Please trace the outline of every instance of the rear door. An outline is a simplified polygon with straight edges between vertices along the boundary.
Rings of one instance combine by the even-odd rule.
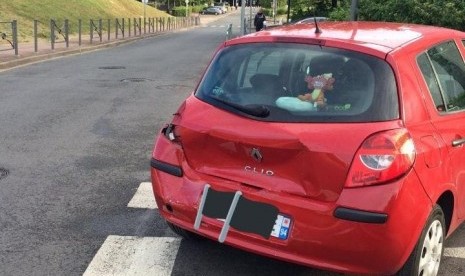
[[[427,100],[430,104],[429,109],[434,127],[441,136],[448,149],[447,153],[448,157],[442,157],[443,163],[441,165],[445,169],[446,181],[455,185],[457,189],[457,199],[456,199],[459,217],[465,217],[465,104],[465,64],[455,41],[451,40],[435,46],[429,49],[417,57],[417,62],[426,85],[430,96]],[[427,188],[428,192],[434,191],[434,185],[443,183],[427,183]]]

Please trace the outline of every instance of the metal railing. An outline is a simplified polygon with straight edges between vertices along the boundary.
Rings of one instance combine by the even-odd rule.
[[[10,51],[14,50],[15,55],[18,56],[18,40],[17,21],[15,20],[8,22],[0,22],[0,37],[2,41],[6,41],[8,46],[5,48],[0,48],[0,51]],[[1,29],[6,28],[4,31]]]
[[[104,19],[90,19],[88,35],[83,31],[82,19],[78,19],[75,23],[67,19],[59,20],[51,19],[49,25],[45,30],[49,29],[49,33],[50,49],[54,51],[58,43],[64,43],[66,48],[70,48],[70,43],[74,43],[81,46],[88,36],[88,43],[92,44],[96,42],[102,43],[105,32],[107,36],[107,42],[133,36],[139,36],[156,33],[170,31],[181,28],[186,28],[200,25],[200,17],[161,17],[159,18],[119,18],[112,20],[108,18],[104,27]],[[0,51],[14,51],[15,56],[19,56],[18,29],[18,22],[15,20],[7,22],[0,22]],[[39,26],[43,31],[45,23],[34,19],[33,26],[34,53],[39,51],[39,37],[44,35],[43,33],[39,34]],[[71,35],[71,30],[74,25],[74,41]],[[99,40],[95,40],[96,34]],[[130,33],[133,29],[133,34]]]
[[[68,19],[65,19],[64,22],[62,29],[58,26],[56,21],[52,19],[50,21],[50,31],[51,49],[54,50],[55,48],[56,40],[59,39],[59,35],[61,35],[62,36],[64,40],[60,42],[67,44],[66,45],[66,48],[70,47],[69,46],[69,23]]]
[[[103,24],[102,19],[98,19],[97,22],[98,22],[97,25],[93,19],[90,19],[90,26],[89,31],[90,29],[90,42],[92,45],[93,41],[94,31],[96,32],[99,37],[101,43],[103,40],[103,31],[102,33],[103,28]]]

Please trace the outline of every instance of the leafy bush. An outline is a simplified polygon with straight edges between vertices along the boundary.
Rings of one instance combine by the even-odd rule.
[[[329,13],[329,18],[330,20],[341,21],[349,20],[350,18],[350,13],[349,9],[340,7],[337,8]]]
[[[287,14],[287,7],[281,7],[276,9],[276,15],[283,15]],[[265,16],[269,17],[273,16],[273,9],[271,8],[262,8],[265,15]]]
[[[273,0],[260,0],[259,2],[262,7],[268,8],[272,8],[272,6]],[[287,0],[277,0],[277,7],[282,7],[287,5]],[[291,5],[292,7],[292,4]]]
[[[205,6],[203,5],[196,5],[198,6],[193,6],[191,7],[191,11],[194,13],[199,13],[203,10]]]
[[[287,7],[279,7],[276,12],[278,16],[279,15],[283,15],[287,14]]]
[[[361,0],[359,10],[359,19],[364,20],[403,22],[441,26],[461,30],[465,30],[465,1],[453,0],[425,0],[421,1],[415,0],[405,0],[401,1],[391,0]]]
[[[172,10],[172,14],[173,16],[182,17],[186,16],[186,7],[184,6],[177,6],[179,7],[174,7]],[[191,8],[190,6],[189,9],[189,14],[192,13]]]
[[[270,8],[262,8],[263,12],[264,13],[266,17],[271,17],[273,14],[273,10]]]

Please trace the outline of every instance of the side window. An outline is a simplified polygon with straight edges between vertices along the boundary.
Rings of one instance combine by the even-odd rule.
[[[440,112],[445,112],[445,106],[441,92],[439,84],[436,77],[432,66],[428,56],[425,52],[417,58],[417,62],[420,69],[423,75],[425,81],[429,89],[429,91],[432,97],[437,110]]]
[[[429,89],[438,111],[443,112],[451,112],[465,109],[465,64],[456,45],[452,40],[429,49],[426,53],[419,56],[417,59],[418,64],[428,85]]]

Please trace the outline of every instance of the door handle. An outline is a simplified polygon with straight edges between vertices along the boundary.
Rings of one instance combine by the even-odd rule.
[[[454,147],[463,146],[461,145],[465,144],[465,138],[460,138],[462,139],[457,139],[452,141],[452,146]]]

